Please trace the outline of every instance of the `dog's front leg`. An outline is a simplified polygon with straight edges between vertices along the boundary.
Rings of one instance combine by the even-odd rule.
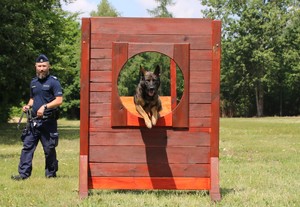
[[[144,120],[146,125],[149,129],[153,127],[152,126],[151,120],[150,120],[148,115],[144,110],[141,105],[136,105],[136,109],[138,113],[142,116]]]
[[[152,107],[151,110],[152,114],[151,119],[153,126],[156,125],[157,121],[159,117],[159,116],[158,112],[157,107]]]

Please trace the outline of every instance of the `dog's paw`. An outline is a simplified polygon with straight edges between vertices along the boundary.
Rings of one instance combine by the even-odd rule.
[[[151,117],[152,123],[152,125],[155,126],[157,122],[157,118],[153,116]]]
[[[146,120],[145,119],[145,123],[147,127],[147,128],[151,129],[152,128],[152,124],[150,120],[150,119]]]

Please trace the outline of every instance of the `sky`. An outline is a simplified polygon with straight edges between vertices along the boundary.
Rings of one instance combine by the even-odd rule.
[[[158,4],[153,0],[108,0],[111,5],[120,13],[122,17],[150,17],[146,9],[151,9],[156,8]],[[174,18],[202,18],[201,10],[204,9],[199,0],[173,0],[176,4],[173,6],[168,7],[168,11],[172,13]],[[63,5],[63,9],[68,11],[75,12],[83,12],[79,17],[90,17],[89,13],[94,10],[95,11],[97,10],[97,6],[102,0],[74,0],[75,2],[68,5]]]

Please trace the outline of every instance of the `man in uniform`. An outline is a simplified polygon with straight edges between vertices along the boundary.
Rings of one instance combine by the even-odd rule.
[[[33,119],[31,119],[29,130],[24,134],[22,134],[23,147],[20,158],[20,162],[18,168],[19,174],[11,177],[14,180],[23,180],[28,178],[31,176],[32,168],[32,161],[34,153],[40,139],[42,144],[45,156],[45,176],[48,178],[56,177],[56,173],[58,169],[58,161],[56,155],[56,147],[58,144],[57,119],[57,107],[61,105],[63,101],[61,84],[57,78],[49,74],[50,64],[48,58],[41,53],[36,60],[35,68],[36,70],[36,77],[31,81],[30,88],[30,98],[28,104],[22,107],[23,112],[26,112],[32,108],[32,115]]]

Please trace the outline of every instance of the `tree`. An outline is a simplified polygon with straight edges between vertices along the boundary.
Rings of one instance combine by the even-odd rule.
[[[120,13],[110,4],[108,0],[101,0],[101,1],[97,6],[97,11],[93,11],[89,14],[92,16],[115,17],[121,16],[120,15]]]
[[[29,93],[29,83],[34,73],[34,61],[37,55],[44,52],[51,59],[53,58],[55,49],[60,43],[62,35],[61,29],[64,25],[63,23],[64,17],[61,9],[59,0],[42,0],[38,1],[32,0],[25,1],[19,0],[12,1],[8,0],[0,0],[0,43],[1,47],[0,54],[0,103],[0,121],[3,122],[8,120],[9,116],[9,109],[15,105],[19,106],[20,102],[25,100],[28,101]]]
[[[167,6],[171,6],[175,4],[173,0],[155,0],[159,5],[155,8],[151,10],[152,9],[147,9],[148,12],[151,16],[156,17],[171,17],[172,19],[173,15],[172,13],[168,11]]]
[[[253,106],[256,106],[256,116],[263,116],[265,111],[263,107],[267,106],[267,111],[268,115],[283,114],[282,110],[284,101],[282,95],[289,90],[286,84],[287,76],[293,69],[286,64],[285,51],[291,51],[287,39],[290,35],[288,29],[290,25],[294,25],[292,11],[299,11],[299,5],[292,1],[265,1],[257,0],[245,1],[221,0],[217,1],[209,0],[202,0],[202,4],[208,6],[205,12],[206,17],[222,19],[223,24],[222,47],[222,60],[221,81],[222,110],[227,112],[232,115],[245,116],[253,115]],[[299,54],[295,48],[292,54]],[[228,111],[235,110],[231,112]]]
[[[80,25],[78,21],[75,20],[78,18],[78,13],[74,13],[74,14],[66,12],[64,20],[64,27],[61,28],[62,32],[62,36],[61,43],[56,47],[55,52],[55,57],[54,59],[55,63],[52,67],[52,73],[58,76],[62,85],[64,94],[64,101],[61,107],[62,112],[62,116],[72,119],[79,119],[80,115],[80,55],[81,51],[80,44],[81,40],[80,29]]]

